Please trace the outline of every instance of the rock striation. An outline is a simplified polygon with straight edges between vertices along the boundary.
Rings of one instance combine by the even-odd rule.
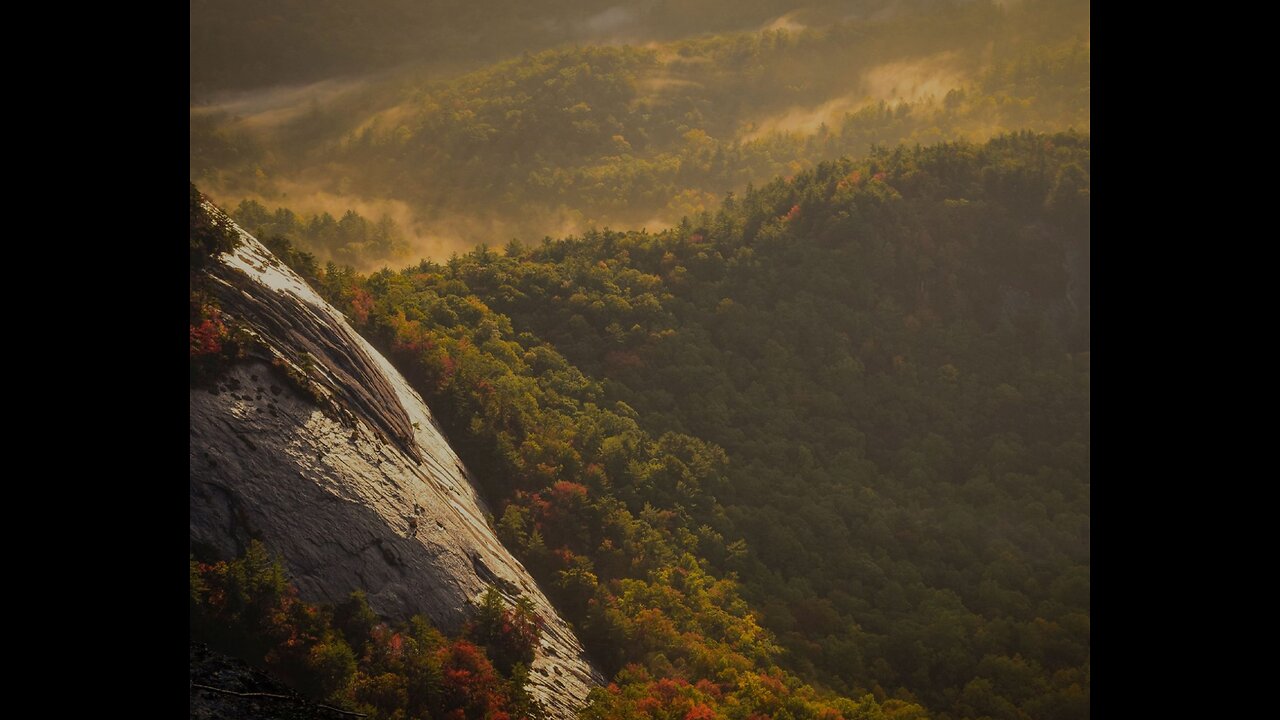
[[[344,317],[252,236],[235,226],[244,242],[208,270],[222,311],[256,334],[257,348],[210,387],[190,390],[190,531],[192,546],[225,557],[237,554],[254,537],[279,554],[304,600],[334,603],[363,588],[374,611],[396,620],[420,613],[448,632],[458,631],[485,590],[495,585],[509,601],[523,594],[547,622],[531,673],[531,691],[554,717],[572,717],[603,677],[593,668],[569,625],[561,618],[524,567],[496,538],[489,509],[424,402],[395,368],[348,325]]]

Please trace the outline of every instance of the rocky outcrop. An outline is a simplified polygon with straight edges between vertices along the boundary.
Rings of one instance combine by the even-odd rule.
[[[191,720],[244,720],[249,717],[258,720],[350,720],[362,716],[309,701],[268,675],[239,660],[212,650],[201,644],[190,644],[190,663],[189,716]]]
[[[458,631],[485,588],[495,586],[511,601],[519,594],[529,597],[547,623],[531,674],[533,693],[555,717],[571,717],[601,678],[588,662],[581,645],[524,568],[496,538],[488,508],[423,401],[391,365],[347,324],[344,318],[254,238],[237,228],[245,242],[210,270],[213,290],[224,313],[253,330],[258,348],[209,387],[190,390],[190,529],[193,546],[225,557],[237,554],[255,536],[281,557],[304,599],[329,603],[341,601],[354,589],[364,589],[374,611],[396,620],[421,613],[445,631]]]

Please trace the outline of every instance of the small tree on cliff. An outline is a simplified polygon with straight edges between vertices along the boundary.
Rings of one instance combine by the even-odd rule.
[[[467,626],[466,635],[471,641],[484,648],[497,669],[505,675],[510,675],[513,667],[518,663],[528,666],[534,659],[536,646],[540,637],[543,621],[534,611],[530,602],[525,598],[520,598],[515,607],[508,609],[500,593],[492,587],[485,592],[475,618]]]

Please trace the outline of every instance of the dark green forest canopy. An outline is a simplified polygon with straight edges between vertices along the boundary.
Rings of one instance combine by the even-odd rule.
[[[323,291],[400,368],[438,413],[455,447],[480,478],[498,514],[501,535],[542,581],[618,686],[597,695],[592,717],[626,717],[649,698],[677,698],[711,717],[747,706],[773,717],[915,716],[914,702],[945,718],[1084,718],[1089,709],[1089,136],[1021,132],[986,142],[877,149],[864,159],[834,161],[725,199],[719,212],[691,217],[661,233],[596,231],[558,241],[480,248],[447,261],[362,275],[330,265],[317,278]],[[861,701],[829,699],[799,678],[830,689]],[[778,708],[760,698],[776,682]]]

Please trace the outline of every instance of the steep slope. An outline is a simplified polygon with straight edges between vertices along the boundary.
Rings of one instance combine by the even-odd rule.
[[[579,642],[521,564],[499,542],[486,518],[492,516],[425,404],[404,378],[348,325],[344,318],[249,234],[236,227],[244,242],[209,270],[213,291],[224,313],[255,333],[258,347],[210,387],[190,390],[191,538],[192,544],[229,557],[255,536],[281,556],[305,600],[338,603],[356,588],[365,589],[372,609],[395,620],[420,612],[446,631],[461,628],[471,605],[489,585],[498,587],[507,598],[526,595],[547,622],[533,667],[531,690],[555,717],[570,717],[601,678],[588,661]]]
[[[319,285],[421,390],[471,468],[510,487],[489,497],[503,517],[501,537],[555,590],[584,555],[597,575],[593,609],[578,627],[594,658],[613,669],[654,657],[651,641],[638,629],[633,573],[612,549],[640,533],[610,532],[604,522],[618,502],[690,538],[713,573],[734,572],[755,617],[789,653],[776,655],[807,680],[848,695],[903,688],[936,715],[1087,718],[1090,670],[1090,333],[1089,248],[1090,144],[1088,135],[1017,133],[984,143],[878,149],[867,158],[829,163],[738,196],[723,210],[660,233],[598,231],[530,247],[517,243],[363,278],[331,273]],[[671,603],[657,618],[715,617]],[[597,708],[595,717],[629,717]]]

